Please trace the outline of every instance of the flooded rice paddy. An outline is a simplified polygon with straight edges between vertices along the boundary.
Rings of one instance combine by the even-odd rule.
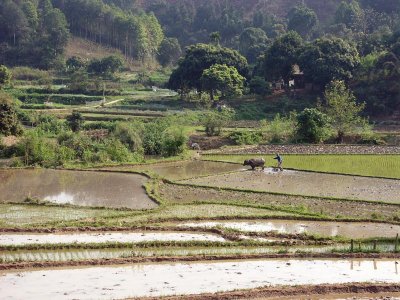
[[[353,222],[339,222],[317,221],[278,220],[270,220],[266,221],[260,220],[255,221],[225,221],[199,222],[183,223],[178,225],[183,227],[198,228],[205,228],[220,227],[248,232],[273,232],[281,234],[305,234],[322,236],[327,237],[334,237],[338,236],[358,239],[380,237],[395,237],[398,233],[400,236],[400,225],[387,224],[383,223]]]
[[[70,204],[82,206],[90,206],[116,208],[149,209],[157,207],[157,204],[148,197],[143,186],[147,179],[143,176],[132,174],[126,174],[72,171],[40,169],[24,170],[16,170],[0,170],[0,202],[22,202],[28,197],[51,202],[58,204]]]
[[[131,297],[156,296],[182,294],[196,294],[281,285],[300,285],[337,284],[358,282],[363,283],[385,283],[400,284],[400,276],[396,260],[345,260],[317,259],[313,260],[297,259],[286,260],[276,259],[268,260],[211,262],[181,263],[159,263],[118,266],[75,268],[46,270],[10,271],[0,272],[0,289],[2,293],[2,299],[120,299]]]
[[[88,244],[95,243],[134,243],[152,241],[215,241],[223,242],[225,239],[217,235],[201,233],[175,232],[148,232],[144,233],[140,232],[95,232],[91,233],[74,233],[52,234],[0,234],[0,246],[16,246],[38,244],[63,244],[84,243]]]
[[[185,161],[165,163],[152,164],[144,165],[112,167],[113,170],[147,172],[153,173],[158,175],[158,176],[172,180],[180,180],[187,179],[204,176],[236,171],[245,170],[242,166],[236,164],[220,162],[203,161],[197,160],[190,161]]]
[[[362,177],[297,171],[285,170],[282,172],[275,172],[269,168],[264,171],[246,171],[187,180],[181,182],[186,183],[209,186],[232,188],[290,194],[324,197],[344,198],[348,199],[361,200],[378,201],[390,203],[400,203],[400,180]]]

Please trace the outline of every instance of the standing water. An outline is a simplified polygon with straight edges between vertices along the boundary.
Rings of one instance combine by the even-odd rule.
[[[336,260],[328,259],[304,260],[300,259],[286,260],[270,260],[238,261],[217,262],[144,264],[120,266],[78,268],[47,270],[25,271],[10,271],[0,272],[0,287],[2,299],[122,299],[130,297],[160,296],[182,294],[196,294],[281,285],[301,285],[340,284],[357,282],[364,283],[385,283],[400,284],[400,277],[397,262],[393,260]]]
[[[158,205],[148,197],[143,186],[147,179],[143,176],[135,174],[104,173],[100,172],[55,170],[41,169],[28,170],[0,170],[0,202],[22,202],[28,197],[60,204],[70,204],[82,206],[101,206],[115,208],[148,209],[154,208]]]

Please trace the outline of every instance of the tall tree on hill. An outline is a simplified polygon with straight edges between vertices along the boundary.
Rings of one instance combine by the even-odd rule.
[[[303,41],[299,34],[293,31],[291,31],[277,39],[267,51],[265,55],[264,67],[265,75],[266,79],[270,81],[273,80],[277,80],[281,78],[288,84],[292,71],[293,66],[297,63],[298,54],[303,45]]]
[[[241,54],[245,56],[249,63],[252,64],[256,63],[258,57],[265,52],[267,48],[270,44],[270,40],[268,38],[266,34],[263,30],[259,28],[249,27],[244,30],[239,37],[239,50]]]
[[[296,32],[300,34],[304,39],[308,39],[311,35],[318,25],[318,19],[316,13],[311,9],[304,5],[298,5],[291,9],[288,14],[288,29]]]
[[[179,43],[178,39],[174,38],[165,38],[161,44],[159,50],[157,58],[160,63],[163,67],[165,67],[172,64],[175,64],[181,55],[182,54],[182,50]]]
[[[344,1],[342,1],[337,10],[335,14],[335,23],[337,24],[341,24],[339,23],[345,24],[347,28],[351,29],[354,31],[358,31],[363,29],[363,12],[358,2],[353,0],[349,3]]]

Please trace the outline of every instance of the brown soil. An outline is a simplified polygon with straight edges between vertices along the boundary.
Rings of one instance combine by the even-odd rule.
[[[180,183],[198,186],[207,186],[250,191],[259,191],[292,195],[300,195],[325,198],[360,200],[398,204],[400,200],[400,181],[393,179],[376,178],[323,173],[297,171],[287,170],[284,172],[276,172],[268,169],[263,172],[243,172],[220,174],[204,177],[185,180]]]
[[[243,299],[268,299],[287,296],[316,295],[339,294],[348,293],[355,294],[360,294],[369,293],[373,294],[384,293],[396,293],[400,292],[400,285],[357,283],[355,284],[327,285],[308,286],[310,285],[297,286],[287,287],[289,286],[271,287],[267,287],[248,290],[244,290],[211,294],[177,296],[161,297],[164,300],[177,300],[181,299],[190,300],[220,300]],[[136,298],[134,299],[149,300],[153,300],[160,299],[160,297],[147,297],[145,298]]]
[[[240,255],[204,255],[182,256],[143,257],[122,258],[106,259],[99,259],[76,261],[63,261],[55,262],[51,261],[35,262],[26,262],[6,263],[0,264],[0,270],[24,269],[39,268],[74,267],[79,266],[121,265],[126,264],[132,264],[162,262],[192,262],[209,261],[242,260],[267,259],[284,259],[309,258],[352,259],[364,258],[375,259],[384,259],[382,258],[400,259],[400,253],[377,253],[373,254],[369,253],[348,253],[344,254],[320,253],[296,253],[294,254],[262,254]]]
[[[286,154],[400,154],[400,146],[388,146],[366,145],[338,145],[329,144],[327,145],[264,145],[256,146],[238,147],[229,149],[225,148],[222,150],[218,150],[212,151],[212,153],[219,154],[273,154],[277,153]]]
[[[166,201],[170,203],[177,203],[181,204],[199,202],[233,203],[238,202],[249,205],[280,206],[295,208],[304,207],[306,211],[320,214],[321,213],[335,218],[338,216],[349,218],[365,218],[370,219],[372,215],[382,217],[387,220],[400,215],[400,207],[397,205],[389,205],[377,203],[371,203],[359,201],[346,201],[332,200],[321,198],[310,198],[298,196],[274,195],[266,193],[253,193],[227,190],[212,188],[206,188],[164,183],[159,186],[160,196]]]
[[[223,146],[230,145],[234,145],[233,141],[226,137],[219,136],[209,137],[202,135],[191,135],[189,139],[191,143],[195,143],[199,144],[201,150],[208,150],[221,148]]]

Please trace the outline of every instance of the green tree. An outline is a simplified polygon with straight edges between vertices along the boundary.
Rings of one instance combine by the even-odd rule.
[[[337,10],[335,14],[335,21],[336,25],[341,23],[346,25],[346,27],[351,29],[354,31],[358,31],[362,29],[363,17],[363,12],[358,2],[353,0],[354,1],[348,2],[342,1]]]
[[[263,30],[259,28],[249,27],[244,30],[239,37],[239,51],[245,56],[249,63],[253,64],[261,54],[265,52],[267,48],[270,44],[270,40],[268,38],[266,34]]]
[[[353,76],[353,72],[360,62],[358,51],[353,45],[339,38],[321,38],[306,46],[299,56],[299,64],[304,73],[307,80],[322,87],[324,86],[333,80],[350,80]]]
[[[168,85],[170,89],[185,91],[192,89],[202,90],[202,83],[201,78],[205,70],[216,64],[224,65],[235,67],[241,76],[246,77],[248,73],[248,65],[246,59],[236,51],[232,49],[205,44],[197,44],[187,48],[185,56],[179,63],[178,68],[174,70],[170,77]]]
[[[210,39],[211,43],[215,46],[219,46],[220,44],[221,36],[220,32],[212,32],[210,35]]]
[[[13,102],[10,96],[7,94],[0,92],[0,134],[7,135],[5,136],[12,135],[17,135],[21,133],[21,128]]]
[[[3,86],[10,84],[12,76],[11,72],[9,70],[6,66],[2,65],[0,65],[0,88],[1,90]]]
[[[277,39],[273,44],[268,50],[265,55],[264,67],[265,75],[267,80],[277,80],[282,78],[287,85],[292,74],[292,69],[293,65],[297,63],[298,52],[301,48],[303,44],[303,41],[299,34],[293,31],[291,31]]]
[[[67,122],[69,126],[73,132],[77,132],[81,130],[82,127],[84,122],[84,118],[81,113],[77,112],[73,112],[71,115],[67,116]]]
[[[311,9],[304,5],[297,5],[289,11],[288,16],[288,29],[296,32],[301,35],[303,39],[308,39],[313,32],[318,26],[318,19],[316,13]]]
[[[204,90],[208,91],[212,101],[216,93],[220,92],[223,99],[230,96],[235,96],[242,95],[243,91],[245,78],[239,74],[236,68],[225,65],[215,64],[208,69],[204,70],[201,79],[203,86]]]
[[[66,62],[66,66],[68,71],[73,72],[82,69],[86,67],[86,63],[85,62],[82,58],[74,56],[73,56],[69,58],[68,59]]]
[[[329,120],[326,114],[322,113],[318,109],[314,108],[305,108],[297,117],[298,126],[297,129],[297,135],[300,141],[308,143],[319,143],[323,141],[328,137],[329,133]]]
[[[117,56],[112,55],[99,60],[100,59],[95,59],[91,60],[89,64],[87,69],[89,73],[100,76],[107,77],[111,77],[118,71],[122,68],[123,64],[123,62],[121,58]]]
[[[175,64],[178,60],[179,58],[182,54],[182,50],[180,45],[178,39],[174,38],[165,38],[162,42],[160,46],[157,58],[160,63],[163,67],[167,67],[169,65]]]
[[[264,96],[270,94],[271,94],[271,87],[269,83],[262,77],[258,76],[256,76],[252,78],[249,83],[250,93],[251,93]]]
[[[365,104],[357,104],[354,94],[348,89],[343,81],[332,81],[327,87],[324,95],[325,97],[326,105],[324,111],[329,118],[332,126],[337,132],[337,138],[339,143],[342,143],[345,135],[358,127],[365,125],[365,120],[359,114],[364,110]]]
[[[220,111],[211,111],[205,114],[204,118],[202,119],[202,123],[205,128],[205,131],[208,136],[219,136],[221,133],[222,129],[233,117],[233,115],[231,111],[224,109]]]
[[[142,153],[143,151],[142,141],[139,130],[137,130],[132,126],[133,124],[124,123],[122,122],[118,122],[113,133],[114,137],[118,139],[125,145],[133,152],[138,152]]]

